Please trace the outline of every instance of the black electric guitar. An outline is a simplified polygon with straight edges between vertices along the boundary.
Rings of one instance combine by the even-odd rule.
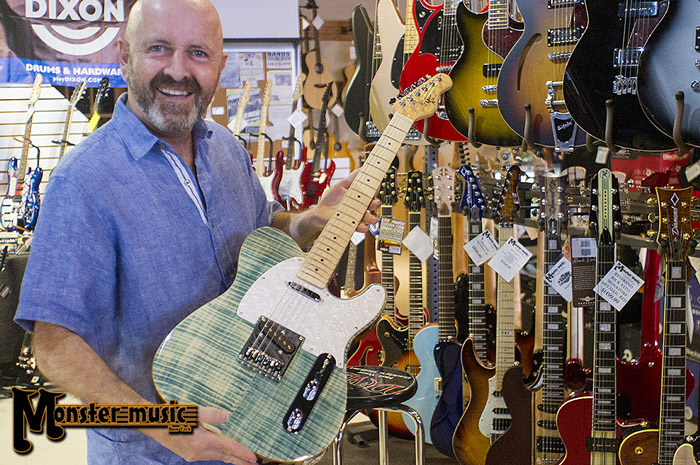
[[[673,0],[668,2],[668,8],[663,18],[647,41],[639,60],[638,93],[643,109],[652,122],[667,135],[672,136],[677,105],[676,92],[683,92],[682,123],[679,127],[681,139],[688,144],[700,146],[700,3],[695,1],[681,1]]]
[[[92,114],[88,123],[87,130],[86,132],[89,134],[93,132],[99,125],[101,119],[100,106],[103,100],[107,93],[109,86],[110,81],[108,77],[103,77],[100,81],[100,83],[94,97],[93,108]]]
[[[661,151],[673,148],[674,144],[671,138],[659,131],[648,119],[642,110],[637,94],[637,76],[639,59],[648,38],[665,11],[669,1],[637,2],[611,2],[603,0],[585,0],[588,24],[567,62],[563,84],[564,99],[572,117],[582,129],[597,139],[606,140],[607,105],[612,105],[612,140],[615,145],[636,150]]]
[[[81,81],[74,89],[69,100],[69,103],[67,108],[65,121],[61,139],[53,142],[60,145],[58,159],[60,160],[64,155],[68,145],[75,145],[68,141],[68,138],[74,110],[77,103],[83,95],[85,89],[86,83],[85,81]]]
[[[392,124],[380,139],[308,254],[304,255],[290,236],[274,228],[258,228],[247,237],[241,249],[237,276],[231,287],[222,295],[190,314],[163,341],[154,358],[153,380],[160,397],[220,408],[228,412],[229,420],[217,426],[217,432],[235,440],[267,461],[284,462],[302,461],[321,454],[335,438],[345,415],[347,392],[346,357],[350,341],[378,318],[384,296],[381,286],[371,286],[354,299],[337,299],[326,289],[349,242],[414,119],[426,117],[435,111],[437,98],[450,84],[449,76],[442,74],[421,83],[415,91],[398,102]],[[323,331],[331,325],[333,332]]]

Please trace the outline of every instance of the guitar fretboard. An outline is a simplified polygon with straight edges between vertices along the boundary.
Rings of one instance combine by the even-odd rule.
[[[452,261],[453,251],[452,224],[451,215],[438,214],[438,245],[439,253],[438,272],[439,278],[438,291],[439,295],[438,316],[438,336],[440,341],[452,340],[456,340],[455,311],[453,267]]]
[[[687,263],[680,261],[674,261],[668,260],[666,267],[666,290],[664,306],[663,351],[661,393],[661,407],[659,423],[659,444],[658,461],[659,465],[672,465],[675,451],[678,444],[684,437],[685,422],[686,344],[686,327]],[[673,242],[670,247],[675,247]]]
[[[476,354],[485,365],[487,362],[487,351],[488,329],[486,318],[486,310],[484,280],[484,272],[483,265],[475,265],[470,257],[468,260],[469,282],[468,320],[469,328],[469,337],[473,339],[474,349]],[[482,223],[479,207],[475,206],[470,209],[469,214],[467,243],[482,233]]]
[[[301,267],[297,278],[321,289],[327,286],[351,236],[359,224],[367,208],[412,124],[413,120],[397,113],[392,119],[370,154],[322,232],[314,244]]]
[[[385,304],[383,308],[383,315],[392,318],[395,322],[395,308],[394,263],[394,255],[388,251],[382,251],[381,256],[382,269],[381,270],[381,282],[386,291],[386,297]],[[393,206],[384,204],[381,207],[382,221],[392,219]]]
[[[487,25],[489,30],[507,29],[509,26],[509,20],[510,20],[508,0],[490,0],[487,13]]]
[[[418,257],[414,254],[410,252],[409,259],[409,313],[408,336],[408,350],[413,351],[413,339],[423,325],[423,284],[422,263]],[[409,211],[409,231],[420,225],[421,214],[420,211]]]
[[[495,369],[496,391],[501,391],[502,382],[506,371],[515,364],[514,347],[515,343],[514,330],[514,285],[513,281],[509,282],[498,275],[497,282],[497,312],[496,335],[496,364]],[[499,249],[503,247],[508,240],[514,236],[512,223],[502,223],[498,225],[499,237]]]

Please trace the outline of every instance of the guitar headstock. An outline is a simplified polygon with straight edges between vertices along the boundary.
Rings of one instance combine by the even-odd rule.
[[[686,261],[690,249],[695,249],[696,242],[693,238],[691,222],[692,187],[681,189],[661,188],[657,187],[656,192],[659,209],[659,229],[656,240],[659,245],[663,250],[668,260],[677,261]]]
[[[397,166],[393,163],[386,172],[380,185],[379,196],[382,205],[392,205],[397,202],[397,187],[396,178]]]
[[[299,77],[298,77],[295,89],[293,93],[292,101],[296,102],[301,96],[303,91],[303,84],[306,79],[306,74],[304,73],[300,73]]]
[[[249,81],[245,81],[242,90],[238,103],[238,108],[243,109],[248,105],[250,98],[250,93],[251,85]]]
[[[503,186],[501,194],[499,198],[496,214],[496,223],[513,223],[520,208],[520,203],[517,191],[517,187],[519,183],[521,173],[521,169],[516,165],[512,165],[509,169],[503,181]]]
[[[332,95],[334,82],[329,82],[326,86],[324,93],[322,97],[321,116],[325,126],[325,114],[328,108],[330,100]]]
[[[412,170],[407,173],[407,183],[406,194],[404,200],[405,205],[410,212],[420,212],[424,205],[425,198],[424,197],[423,176],[422,172],[416,170]]]
[[[31,94],[29,100],[29,108],[31,108],[35,105],[39,98],[41,90],[41,85],[43,80],[43,76],[41,74],[37,74],[34,81]]]
[[[86,85],[86,81],[82,80],[84,81],[79,82],[77,86],[74,89],[69,100],[69,111],[71,111],[76,105],[78,101],[79,101],[85,90]]]
[[[440,73],[426,80],[423,78],[408,88],[410,91],[396,102],[393,105],[394,111],[415,121],[426,118],[432,115],[436,110],[439,96],[452,87],[452,82],[448,75]]]
[[[477,178],[470,165],[463,165],[459,168],[458,172],[464,180],[464,186],[463,193],[459,207],[462,211],[466,211],[469,216],[470,220],[474,220],[482,218],[486,208],[486,203],[479,186]],[[473,212],[477,217],[472,217]]]
[[[269,105],[272,99],[272,82],[269,78],[265,83],[265,86],[262,93],[261,98],[261,105],[263,105],[266,107]]]
[[[92,111],[92,115],[88,124],[87,131],[89,133],[93,132],[97,127],[101,118],[100,116],[99,109],[100,105],[106,94],[109,86],[110,81],[108,77],[104,76],[100,81],[100,83],[96,91]]]
[[[606,243],[611,241],[615,230],[619,228],[622,222],[622,216],[620,208],[619,181],[609,169],[604,168],[599,171],[593,181],[591,189],[591,207],[589,217],[589,227],[594,233],[599,244]]]
[[[541,194],[539,205],[539,219],[547,234],[561,234],[562,230],[566,228],[568,220],[568,209],[565,192],[568,181],[568,177],[565,175],[554,177],[555,176],[540,175],[538,178],[538,183]]]
[[[448,167],[439,167],[435,169],[431,173],[433,184],[433,194],[434,202],[437,208],[438,213],[442,215],[448,215],[452,212],[452,207],[455,201],[455,180],[454,171]]]

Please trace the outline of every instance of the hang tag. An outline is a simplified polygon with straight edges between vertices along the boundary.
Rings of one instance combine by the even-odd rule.
[[[418,226],[415,226],[403,240],[403,245],[412,253],[423,262],[432,256],[433,250],[433,246],[431,238]]]
[[[511,237],[499,250],[488,263],[491,268],[506,281],[510,282],[515,276],[526,264],[532,255],[525,247],[512,237]]]
[[[365,238],[365,233],[362,233],[355,231],[351,237],[351,241],[353,245],[357,246],[363,242]]]
[[[556,264],[552,266],[548,272],[544,276],[544,280],[547,284],[564,298],[568,302],[572,302],[572,271],[571,262],[564,257],[562,257]]]
[[[498,251],[498,243],[493,237],[490,231],[486,230],[472,239],[471,241],[464,245],[464,249],[471,260],[475,265],[479,266],[495,255]]]
[[[644,283],[643,279],[639,277],[618,260],[607,274],[603,277],[593,290],[599,295],[613,306],[619,312],[630,299]]]
[[[381,223],[377,237],[379,241],[378,246],[378,250],[391,253],[397,255],[401,255],[401,245],[405,229],[405,222],[398,220],[385,218]]]
[[[211,112],[213,116],[217,116],[224,115],[226,110],[225,107],[221,106],[212,106],[211,108]]]
[[[595,161],[595,163],[600,164],[606,164],[610,151],[607,147],[603,146],[599,146],[597,150]]]
[[[313,19],[312,23],[317,30],[320,30],[324,23],[324,21],[319,14]]]
[[[695,162],[690,166],[686,169],[685,173],[686,177],[689,182],[692,181],[699,176],[700,176],[700,162]]]
[[[596,266],[597,246],[595,238],[585,237],[574,237],[571,237],[571,246],[572,292],[572,305],[578,307],[593,308],[595,301],[595,294],[592,290],[596,283]]]
[[[339,118],[343,115],[344,111],[344,108],[340,105],[337,104],[333,106],[330,111],[338,118]]]
[[[296,127],[301,125],[305,123],[307,119],[306,113],[300,109],[298,109],[290,115],[287,119],[290,125]]]

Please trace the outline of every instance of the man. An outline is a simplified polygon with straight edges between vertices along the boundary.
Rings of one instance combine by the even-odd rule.
[[[267,202],[246,153],[225,128],[201,119],[217,87],[226,59],[219,16],[208,0],[142,0],[133,7],[120,48],[121,71],[129,85],[128,94],[117,103],[112,120],[69,153],[51,176],[36,231],[16,319],[23,327],[34,330],[34,347],[39,367],[48,378],[86,402],[110,404],[140,404],[157,401],[150,373],[153,356],[161,341],[184,317],[223,292],[234,280],[241,242],[256,227],[271,225],[289,233],[299,244],[310,240],[321,229],[352,180],[348,178],[329,191],[318,207],[298,215],[282,212],[279,204]],[[236,464],[256,463],[256,456],[239,444],[199,426],[193,434],[171,435],[164,429],[87,429],[89,463],[141,464],[212,460]],[[199,421],[213,425],[226,422],[226,413],[213,408],[199,408]],[[377,222],[367,215],[363,222]]]

